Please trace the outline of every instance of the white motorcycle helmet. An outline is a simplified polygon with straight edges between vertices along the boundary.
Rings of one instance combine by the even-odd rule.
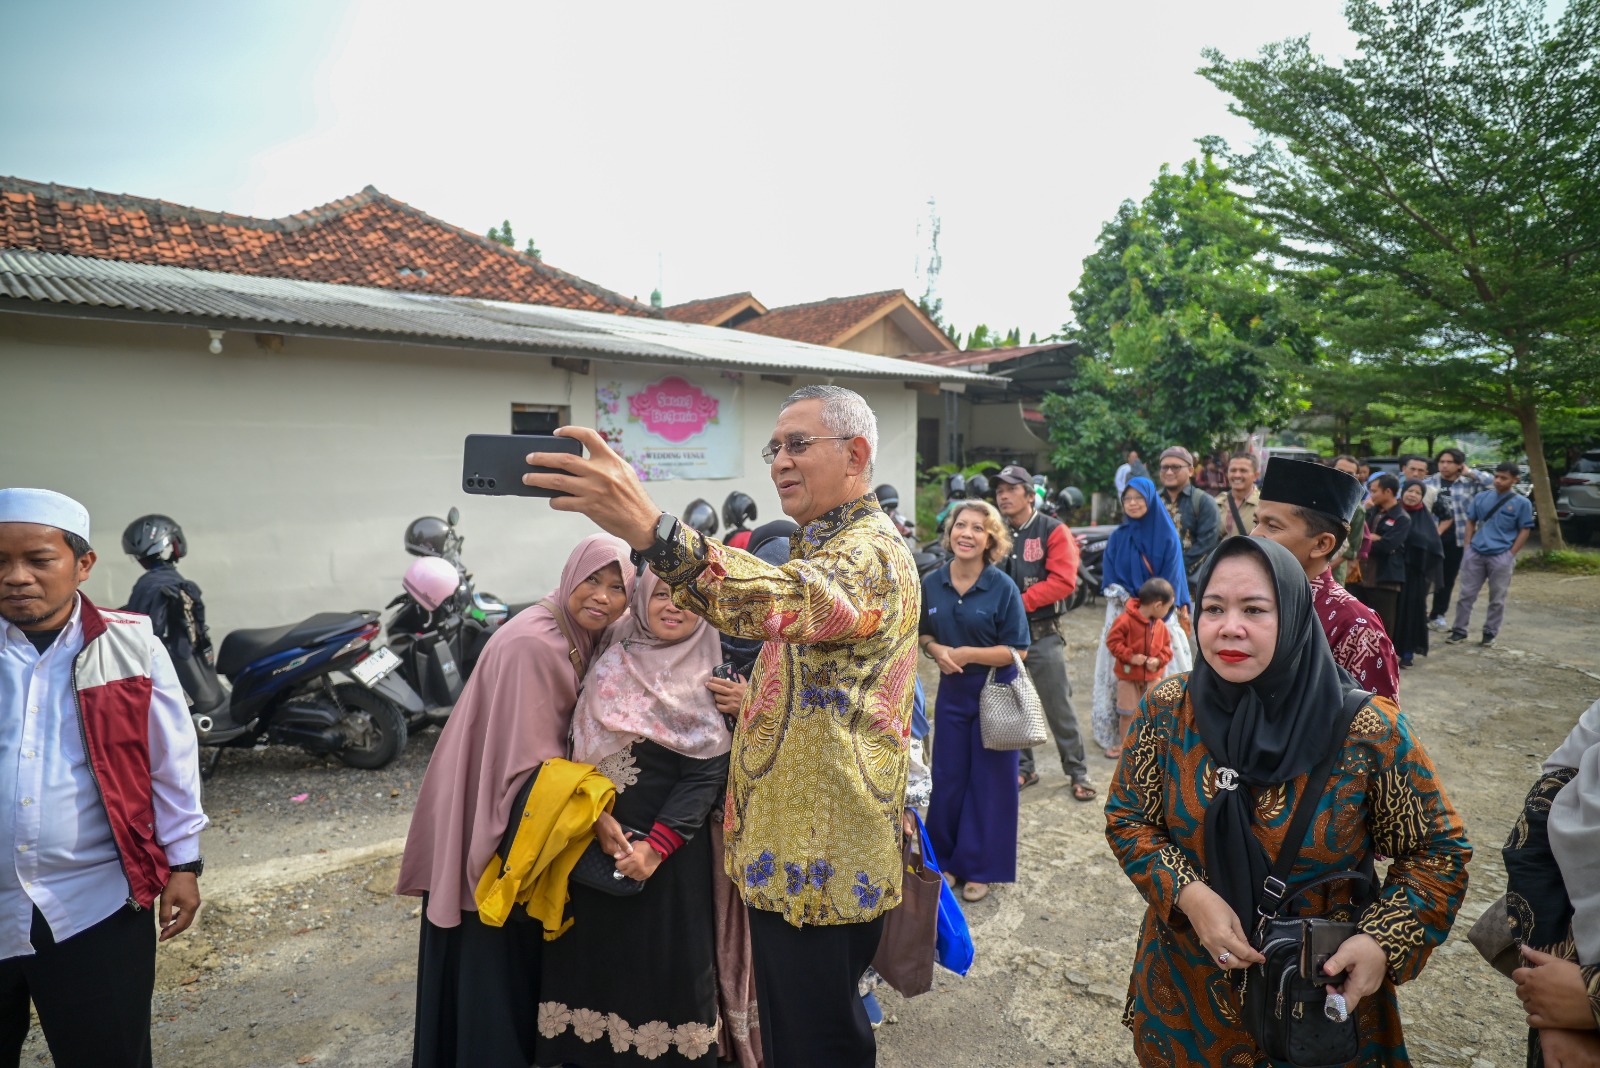
[[[407,570],[402,581],[405,589],[419,604],[430,612],[434,611],[455,593],[460,583],[460,576],[455,566],[447,561],[438,557],[423,557],[414,561]]]

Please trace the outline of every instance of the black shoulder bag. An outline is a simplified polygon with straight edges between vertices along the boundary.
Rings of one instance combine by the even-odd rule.
[[[1322,966],[1345,940],[1357,933],[1355,922],[1285,914],[1291,904],[1313,889],[1341,881],[1364,881],[1363,905],[1372,900],[1377,884],[1367,861],[1368,870],[1327,873],[1290,892],[1288,879],[1355,715],[1372,694],[1354,689],[1347,694],[1341,713],[1340,741],[1309,775],[1305,792],[1299,798],[1285,839],[1265,884],[1253,945],[1265,958],[1264,963],[1249,966],[1240,988],[1243,1023],[1259,1049],[1274,1059],[1302,1068],[1342,1068],[1357,1056],[1361,1042],[1355,1015],[1336,1010],[1323,986],[1343,978],[1324,976]]]

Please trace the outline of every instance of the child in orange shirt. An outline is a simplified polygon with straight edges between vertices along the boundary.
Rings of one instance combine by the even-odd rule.
[[[1152,577],[1141,586],[1138,596],[1129,600],[1122,615],[1117,618],[1107,636],[1106,644],[1115,662],[1114,672],[1117,680],[1116,700],[1122,737],[1126,737],[1143,696],[1150,684],[1162,678],[1172,657],[1171,639],[1164,620],[1174,605],[1174,590],[1164,578]],[[1121,756],[1121,745],[1105,750],[1108,758],[1115,759]]]

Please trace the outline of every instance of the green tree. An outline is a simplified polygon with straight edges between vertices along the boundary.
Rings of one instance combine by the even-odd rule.
[[[1347,314],[1325,316],[1322,329],[1350,348],[1405,372],[1405,395],[1480,424],[1486,412],[1514,418],[1527,451],[1542,542],[1549,549],[1561,546],[1541,425],[1546,411],[1593,408],[1600,391],[1600,184],[1600,0],[1569,0],[1557,22],[1546,20],[1543,0],[1348,0],[1347,18],[1360,39],[1357,56],[1335,66],[1313,53],[1306,37],[1267,46],[1255,58],[1230,60],[1211,49],[1201,73],[1233,98],[1232,110],[1256,126],[1254,147],[1228,156],[1285,265]]]
[[[1091,488],[1112,486],[1116,468],[1123,462],[1127,450],[1151,439],[1150,429],[1139,408],[1139,400],[1126,372],[1118,373],[1105,361],[1082,355],[1077,358],[1070,393],[1047,393],[1041,405],[1053,449],[1052,463],[1067,481]]]
[[[968,334],[964,349],[971,350],[1011,347],[1015,347],[1021,344],[1019,327],[1014,327],[1008,332],[1002,333],[980,323]]]
[[[509,220],[504,220],[499,227],[490,226],[486,236],[489,240],[510,248],[515,248],[516,244],[512,226]],[[523,254],[533,258],[541,258],[542,252],[536,245],[535,240],[529,237],[523,250]]]
[[[1209,150],[1174,173],[1164,166],[1142,203],[1124,202],[1102,230],[1097,250],[1086,259],[1080,284],[1071,297],[1076,322],[1062,329],[1065,336],[1078,342],[1089,362],[1080,366],[1070,397],[1085,393],[1085,404],[1059,402],[1044,409],[1069,423],[1051,430],[1063,457],[1081,452],[1070,439],[1087,433],[1097,467],[1126,445],[1131,427],[1141,428],[1135,439],[1148,447],[1179,442],[1204,447],[1244,436],[1258,427],[1280,428],[1306,406],[1297,375],[1317,360],[1313,334],[1300,323],[1301,306],[1285,299],[1274,284],[1262,250],[1269,238],[1230,185],[1228,172],[1212,155]],[[1108,421],[1092,429],[1083,426],[1084,419],[1103,417]],[[1085,480],[1099,471],[1080,470]]]

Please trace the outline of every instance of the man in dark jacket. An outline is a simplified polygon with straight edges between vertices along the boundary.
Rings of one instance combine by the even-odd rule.
[[[1035,509],[1032,475],[1017,464],[1004,468],[997,477],[996,505],[1012,530],[1013,546],[1005,567],[1021,593],[1028,618],[1032,643],[1025,664],[1038,692],[1075,800],[1090,801],[1097,795],[1089,780],[1080,728],[1071,698],[1072,688],[1066,670],[1064,639],[1059,629],[1066,600],[1076,589],[1079,558],[1079,547],[1064,523]],[[1023,749],[1019,759],[1019,788],[1038,782],[1032,749]]]
[[[1377,539],[1370,548],[1357,596],[1377,612],[1387,633],[1394,634],[1397,624],[1398,606],[1405,581],[1405,544],[1411,522],[1398,498],[1400,483],[1396,475],[1384,472],[1373,479],[1370,488],[1371,507],[1367,517],[1368,526]]]
[[[1161,453],[1158,467],[1162,490],[1162,499],[1179,533],[1186,571],[1191,581],[1195,578],[1201,565],[1218,544],[1221,525],[1220,513],[1216,500],[1193,485],[1194,459],[1191,453],[1183,446],[1172,446]]]

